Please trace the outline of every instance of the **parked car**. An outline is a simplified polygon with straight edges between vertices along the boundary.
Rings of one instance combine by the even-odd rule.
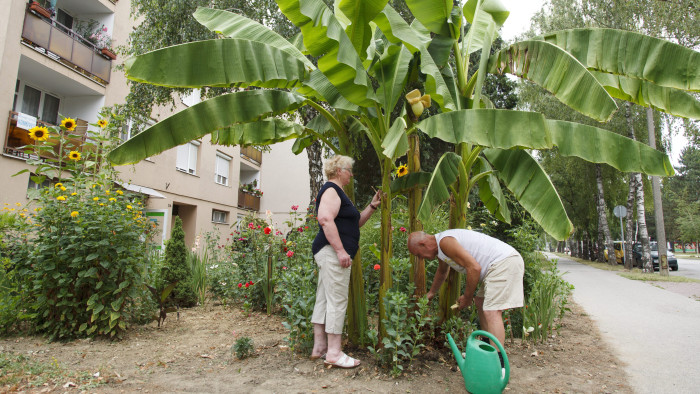
[[[623,264],[623,258],[624,254],[623,247],[623,242],[621,241],[614,241],[613,244],[615,251],[615,256],[618,264]],[[608,248],[604,249],[604,255],[606,260],[608,259]]]
[[[642,261],[642,244],[638,242],[633,244],[633,258],[634,266],[641,267]],[[654,241],[650,242],[652,262],[654,271],[659,270],[658,249],[658,243]],[[673,253],[667,251],[667,257],[669,269],[673,271],[678,271],[678,264],[677,259]]]

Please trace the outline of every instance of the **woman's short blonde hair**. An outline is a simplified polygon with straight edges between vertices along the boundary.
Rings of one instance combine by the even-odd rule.
[[[354,163],[354,159],[350,157],[340,155],[336,155],[324,160],[323,168],[324,174],[328,180],[336,177],[337,170],[343,168],[352,168]]]

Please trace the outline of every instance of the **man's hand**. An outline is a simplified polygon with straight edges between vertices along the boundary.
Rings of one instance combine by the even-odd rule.
[[[473,297],[471,296],[461,295],[458,300],[459,308],[461,310],[470,306],[473,302]]]
[[[352,260],[348,253],[343,249],[342,251],[337,252],[337,256],[341,267],[346,268],[350,267],[352,264]]]

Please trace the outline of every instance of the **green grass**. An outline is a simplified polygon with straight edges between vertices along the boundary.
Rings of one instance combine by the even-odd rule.
[[[631,270],[626,270],[622,264],[617,264],[616,266],[612,266],[606,263],[595,262],[588,260],[582,259],[559,253],[553,253],[558,256],[566,258],[598,269],[619,272],[620,276],[633,280],[650,281],[675,282],[700,282],[700,280],[681,276],[662,276],[658,273],[651,274],[649,273],[644,273],[638,268],[634,268]]]
[[[54,386],[61,387],[68,382],[76,383],[77,389],[86,389],[94,387],[101,383],[98,379],[93,377],[89,372],[81,371],[70,371],[64,368],[55,360],[50,363],[34,361],[30,358],[23,355],[12,354],[4,352],[0,354],[0,391],[23,391],[44,386],[54,389]]]

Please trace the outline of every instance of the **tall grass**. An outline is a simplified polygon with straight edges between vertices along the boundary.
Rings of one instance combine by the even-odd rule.
[[[204,305],[206,298],[206,293],[208,286],[207,266],[209,265],[209,257],[208,248],[206,248],[200,253],[191,250],[188,255],[188,262],[192,275],[192,279],[191,286],[192,290],[197,296],[198,301],[200,305]]]

